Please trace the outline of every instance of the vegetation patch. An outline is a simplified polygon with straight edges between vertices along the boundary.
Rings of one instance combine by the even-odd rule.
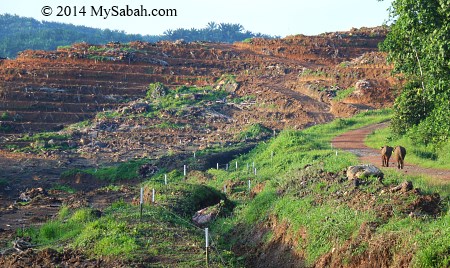
[[[334,97],[334,100],[337,101],[342,101],[349,96],[355,91],[355,88],[353,87],[351,87],[344,90],[341,90],[337,91],[336,97]]]
[[[245,130],[238,134],[238,140],[258,139],[261,139],[268,136],[272,134],[272,131],[268,128],[259,123],[249,125]]]
[[[83,175],[83,174],[92,176],[93,178],[108,182],[113,182],[131,180],[140,178],[139,177],[138,169],[144,164],[149,161],[144,159],[137,160],[133,160],[119,164],[119,165],[107,167],[83,169],[71,169],[66,171],[61,174],[61,179],[67,180],[71,180],[79,174]]]

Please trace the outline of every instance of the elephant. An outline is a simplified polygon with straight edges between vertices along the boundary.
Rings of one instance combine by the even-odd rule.
[[[381,148],[380,152],[381,150],[382,166],[385,167],[389,167],[389,160],[391,156],[394,149],[394,148],[387,145],[382,147]]]
[[[406,154],[406,150],[404,147],[400,146],[396,146],[394,149],[394,158],[397,163],[398,170],[399,169],[403,169],[404,165],[404,161]]]

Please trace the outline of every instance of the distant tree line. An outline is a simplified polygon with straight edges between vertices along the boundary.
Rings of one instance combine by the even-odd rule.
[[[29,49],[38,50],[54,50],[59,46],[64,46],[80,42],[85,42],[95,44],[103,44],[112,41],[117,41],[123,43],[139,40],[150,42],[156,42],[162,40],[175,40],[182,39],[187,42],[198,41],[225,42],[229,43],[243,40],[247,38],[260,37],[271,38],[267,35],[255,34],[249,31],[245,31],[243,26],[239,24],[222,23],[218,24],[211,21],[204,29],[185,29],[167,30],[161,35],[151,35],[127,34],[123,31],[111,30],[108,29],[104,30],[88,27],[56,22],[41,22],[32,18],[27,18],[14,15],[5,14],[0,16],[0,57],[6,57],[15,58],[18,52]]]
[[[171,41],[182,39],[187,42],[198,41],[204,41],[217,42],[230,43],[238,41],[242,41],[246,39],[255,37],[268,38],[273,38],[272,36],[266,35],[259,33],[254,33],[250,31],[245,30],[241,24],[225,23],[221,23],[209,22],[205,28],[199,29],[192,28],[190,29],[185,29],[181,28],[174,30],[168,30],[164,32],[163,38],[167,40],[173,40]]]

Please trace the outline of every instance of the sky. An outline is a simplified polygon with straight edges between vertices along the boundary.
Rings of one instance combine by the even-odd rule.
[[[260,0],[228,0],[224,1],[204,0],[104,0],[0,0],[0,14],[8,13],[26,17],[32,17],[38,20],[54,21],[103,29],[122,30],[130,34],[159,35],[169,29],[188,28],[204,28],[208,22],[225,23],[239,23],[247,30],[254,32],[284,37],[297,34],[314,35],[326,32],[345,31],[353,28],[381,26],[388,18],[389,14],[387,10],[393,0],[385,0],[381,2],[374,0]],[[91,11],[103,8],[107,10],[116,5],[119,9],[127,7],[134,9],[140,9],[141,5],[150,12],[154,9],[176,9],[177,16],[164,17],[156,16],[140,17],[134,16],[126,17],[116,16],[96,15]],[[61,9],[57,6],[66,7],[67,13],[71,12],[70,16],[56,16]],[[47,6],[52,8],[52,13],[49,17],[42,15],[42,9]],[[73,16],[74,10],[81,11],[83,7],[86,13]]]

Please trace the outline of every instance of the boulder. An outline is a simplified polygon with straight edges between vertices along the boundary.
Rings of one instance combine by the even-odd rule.
[[[220,211],[220,209],[224,203],[223,199],[219,203],[213,206],[207,207],[196,212],[192,218],[192,221],[198,226],[204,226],[206,225],[216,218]]]
[[[384,174],[383,173],[380,169],[375,166],[370,164],[365,164],[367,165],[360,165],[352,166],[348,167],[347,172],[346,172],[348,180],[363,179],[371,176],[379,178],[383,178]]]

